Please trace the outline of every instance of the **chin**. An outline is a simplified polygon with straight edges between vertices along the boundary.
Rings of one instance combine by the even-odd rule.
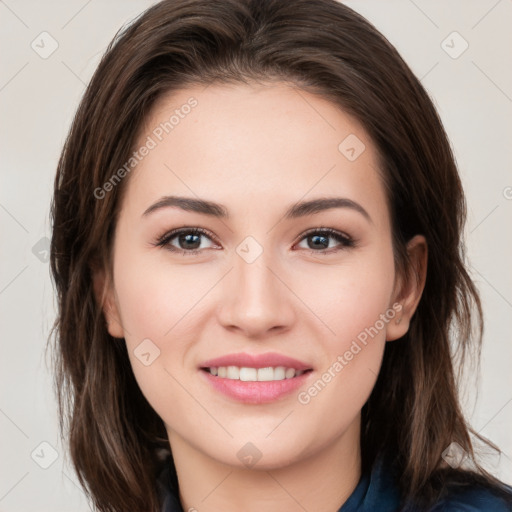
[[[233,466],[239,469],[272,470],[283,468],[295,463],[299,460],[304,457],[304,451],[297,448],[303,444],[296,437],[285,439],[278,436],[274,439],[266,438],[268,432],[260,437],[256,436],[253,433],[247,437],[247,441],[241,441],[239,437],[231,440],[229,444],[222,443],[223,452],[219,453],[210,453],[211,457],[226,465]]]

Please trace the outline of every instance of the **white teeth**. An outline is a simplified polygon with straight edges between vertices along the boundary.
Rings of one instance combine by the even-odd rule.
[[[239,379],[242,381],[257,381],[258,379],[258,369],[254,368],[243,367],[239,369]]]
[[[274,370],[274,380],[284,380],[285,378],[286,367],[276,367]]]
[[[227,369],[226,378],[234,380],[237,380],[242,377],[240,375],[240,370],[238,367],[234,366],[228,366]]]
[[[282,366],[276,367],[254,368],[246,367],[229,366],[225,367],[211,367],[208,370],[212,375],[233,380],[250,381],[276,381],[293,378],[293,377],[302,375],[305,370],[296,370],[293,368],[287,368]]]
[[[258,369],[257,380],[260,381],[270,381],[274,380],[274,371],[272,367],[268,367],[266,368],[262,368]]]

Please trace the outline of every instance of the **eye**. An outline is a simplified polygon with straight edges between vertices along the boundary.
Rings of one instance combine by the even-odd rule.
[[[172,252],[180,252],[184,255],[194,255],[206,248],[202,242],[201,238],[206,238],[211,241],[213,237],[207,230],[200,228],[179,228],[166,233],[160,237],[158,239],[154,245],[164,248]]]
[[[176,229],[166,233],[158,238],[154,245],[160,247],[162,247],[172,252],[181,252],[184,256],[196,255],[206,248],[212,248],[203,244],[201,238],[205,238],[211,241],[215,240],[212,234],[203,228],[192,227],[185,227]],[[348,248],[355,247],[355,241],[349,236],[330,228],[315,228],[302,235],[300,241],[306,241],[311,254],[317,254],[328,255],[343,249]],[[333,239],[339,244],[333,247],[331,243]]]
[[[306,241],[308,249],[312,249],[309,252],[313,254],[317,254],[328,255],[343,249],[348,248],[355,247],[355,241],[349,236],[330,228],[316,228],[307,232],[302,236],[301,241]],[[332,246],[329,240],[334,240],[338,242],[338,246]]]

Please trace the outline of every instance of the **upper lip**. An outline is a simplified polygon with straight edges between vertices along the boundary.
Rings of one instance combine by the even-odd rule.
[[[226,355],[205,361],[201,364],[201,368],[222,367],[233,366],[255,368],[276,367],[280,366],[297,370],[307,370],[313,368],[308,364],[291,357],[272,352],[261,354],[237,353]]]

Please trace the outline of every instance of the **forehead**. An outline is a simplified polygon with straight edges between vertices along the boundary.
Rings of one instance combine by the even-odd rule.
[[[165,194],[193,195],[244,209],[258,204],[267,208],[270,203],[286,205],[304,198],[334,195],[341,195],[366,203],[378,218],[386,207],[384,190],[378,170],[376,149],[359,122],[332,103],[288,84],[280,83],[264,85],[225,85],[195,86],[172,93],[159,99],[141,127],[135,148],[150,147],[131,173],[126,196],[132,206],[143,212],[150,202]]]

